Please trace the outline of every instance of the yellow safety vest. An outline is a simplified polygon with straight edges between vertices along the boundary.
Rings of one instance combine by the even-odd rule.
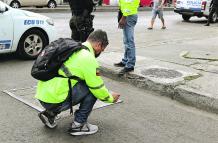
[[[121,12],[122,10],[123,16],[127,16],[136,14],[138,13],[138,9],[140,1],[141,0],[119,0],[119,5]]]

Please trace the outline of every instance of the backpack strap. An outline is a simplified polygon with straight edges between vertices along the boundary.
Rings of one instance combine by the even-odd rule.
[[[72,90],[71,79],[77,80],[78,82],[82,80],[78,77],[71,74],[71,73],[65,65],[64,64],[61,66],[61,70],[65,73],[66,77],[65,77],[61,75],[60,75],[57,77],[68,78],[68,87],[69,85],[68,97],[66,99],[70,98],[69,99],[70,111],[70,114],[73,114],[72,99]]]
[[[68,97],[66,98],[69,98],[70,112],[70,114],[73,114],[72,99],[72,94],[73,94],[72,90],[73,92],[70,78],[68,80],[68,84],[69,88]]]
[[[58,75],[58,77],[66,78],[78,80],[78,81],[81,80],[80,78],[71,74],[71,73],[65,65],[63,64],[60,69],[65,73],[66,77],[61,75]]]
[[[81,48],[84,49],[88,50],[90,53],[90,49],[86,46],[84,45],[83,44]]]

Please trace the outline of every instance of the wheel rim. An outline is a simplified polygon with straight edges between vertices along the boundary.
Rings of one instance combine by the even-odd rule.
[[[11,4],[13,5],[11,7],[15,8],[19,8],[19,4],[15,2]]]
[[[49,4],[49,8],[55,8],[55,3],[52,2]]]
[[[40,36],[36,35],[37,34],[33,34],[31,35],[30,35],[25,39],[24,44],[24,50],[26,53],[27,54],[30,56],[36,56],[42,51],[43,47],[43,42]]]

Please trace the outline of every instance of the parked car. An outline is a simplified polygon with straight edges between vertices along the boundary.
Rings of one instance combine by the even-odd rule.
[[[45,46],[56,39],[56,31],[55,29],[53,20],[45,16],[35,13],[13,8],[4,3],[0,1],[0,53],[10,53],[15,52],[21,57],[25,59],[34,59],[38,56]]]
[[[13,8],[18,8],[26,6],[33,6],[40,7],[47,6],[49,8],[54,8],[58,6],[56,5],[61,3],[61,0],[4,0],[2,1],[9,5]]]
[[[211,1],[213,0],[177,0],[175,1],[174,12],[178,13],[182,15],[183,20],[188,21],[191,17],[196,16],[200,18],[200,17],[204,17],[208,18],[209,14],[209,11],[211,7]],[[217,20],[217,14],[214,12],[212,17],[211,22],[216,22]]]

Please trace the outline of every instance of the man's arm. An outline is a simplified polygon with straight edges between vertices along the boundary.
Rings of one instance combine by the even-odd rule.
[[[119,22],[118,28],[119,28],[123,29],[126,23],[126,16],[122,16]]]
[[[93,56],[93,58],[84,58],[81,66],[84,67],[83,71],[83,75],[86,83],[89,88],[89,89],[94,96],[100,100],[105,102],[112,103],[117,101],[119,97],[119,94],[115,93],[110,93],[104,84],[104,83],[98,71],[98,65],[96,61]]]
[[[158,7],[159,9],[163,8],[165,1],[166,0],[162,0],[160,6]]]

